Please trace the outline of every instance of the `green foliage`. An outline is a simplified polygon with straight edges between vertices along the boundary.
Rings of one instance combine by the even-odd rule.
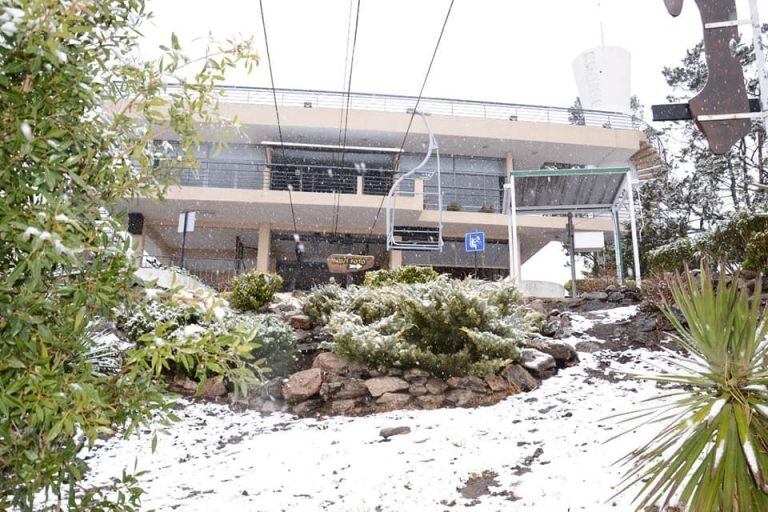
[[[333,339],[335,352],[348,359],[372,367],[421,368],[440,376],[486,375],[519,358],[519,346],[533,327],[524,319],[525,311],[520,302],[520,295],[512,284],[506,281],[492,283],[468,279],[463,281],[442,277],[426,283],[407,285],[396,285],[374,289],[360,288],[351,289],[343,310],[336,311],[331,315],[327,330]]]
[[[0,133],[0,421],[0,509],[28,510],[60,505],[69,510],[130,510],[141,494],[131,478],[101,489],[83,489],[80,485],[88,466],[78,454],[101,435],[131,434],[152,418],[169,419],[168,406],[154,375],[128,363],[139,349],[129,349],[127,357],[116,359],[114,372],[95,367],[92,320],[108,317],[117,305],[131,296],[135,280],[130,237],[113,214],[119,201],[139,196],[161,197],[176,168],[195,166],[192,156],[200,139],[198,128],[201,124],[228,125],[213,112],[219,95],[213,88],[227,70],[244,61],[249,67],[256,62],[249,42],[232,42],[207,49],[199,59],[187,58],[174,38],[159,61],[141,62],[136,59],[140,23],[147,15],[142,0],[55,2],[40,0],[6,0],[0,4]],[[158,128],[178,135],[181,155],[161,168],[154,163],[168,156],[152,142]],[[169,77],[181,81],[171,92],[167,88]]]
[[[616,277],[590,277],[576,280],[577,291],[580,293],[585,292],[589,292],[604,291],[609,285],[618,286],[618,281]],[[625,279],[624,286],[631,288],[636,287],[636,282],[631,279]],[[569,280],[563,285],[566,290],[570,292],[573,283]]]
[[[345,290],[337,285],[327,284],[314,287],[306,297],[303,308],[304,313],[309,316],[313,325],[325,325],[334,311],[342,310],[343,302],[346,297]]]
[[[671,243],[658,247],[647,254],[648,269],[654,272],[671,272],[697,266],[703,257],[713,261],[722,261],[732,267],[741,266],[755,270],[762,270],[760,263],[768,260],[768,254],[765,234],[768,230],[768,215],[757,213],[742,213],[733,216],[726,221],[718,223],[712,230],[693,237],[681,238]]]
[[[279,275],[270,273],[264,273],[256,271],[252,271],[234,277],[231,282],[231,302],[234,307],[244,311],[256,311],[271,301],[275,293],[279,290],[283,283],[283,279]]]
[[[425,283],[436,280],[440,275],[430,267],[408,265],[392,270],[386,270],[370,271],[366,273],[363,286],[374,287],[387,286],[399,283],[402,284],[410,284]]]
[[[295,369],[299,354],[294,341],[294,332],[290,325],[273,315],[256,315],[236,317],[228,321],[228,325],[234,324],[238,329],[253,333],[254,339],[259,345],[252,352],[252,356],[258,361],[263,361],[267,368],[270,376],[279,376],[284,377],[290,375]]]
[[[686,327],[667,304],[662,310],[678,332],[673,339],[689,353],[670,360],[679,372],[646,377],[672,386],[676,391],[658,398],[663,404],[630,414],[634,418],[642,418],[644,423],[663,423],[662,431],[648,443],[625,458],[632,465],[625,478],[626,488],[636,484],[641,485],[637,511],[661,502],[665,505],[676,496],[690,511],[753,512],[768,510],[768,356],[768,316],[761,308],[759,286],[751,298],[743,286],[729,283],[724,273],[720,275],[719,284],[715,288],[708,271],[703,271],[698,283],[689,275],[685,278],[678,277],[671,286],[675,303],[685,319]]]
[[[179,303],[169,298],[158,300],[142,300],[127,304],[122,304],[115,309],[115,320],[118,327],[132,340],[137,341],[144,335],[154,331],[156,324],[163,324],[169,332],[184,326],[196,323],[201,320],[201,312],[193,306]]]

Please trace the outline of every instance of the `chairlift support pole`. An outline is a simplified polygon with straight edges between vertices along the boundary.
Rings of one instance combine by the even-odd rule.
[[[641,289],[641,274],[639,252],[638,240],[636,222],[635,208],[632,185],[631,173],[627,172],[625,179],[626,190],[628,197],[628,204],[630,217],[631,231],[633,250],[634,274],[636,286]]]

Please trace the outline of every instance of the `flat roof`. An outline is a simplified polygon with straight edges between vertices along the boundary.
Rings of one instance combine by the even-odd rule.
[[[563,213],[580,211],[587,212],[605,211],[613,209],[623,191],[625,178],[631,171],[629,167],[612,167],[610,168],[589,168],[547,169],[512,171],[511,175],[514,179],[516,211],[526,213]]]

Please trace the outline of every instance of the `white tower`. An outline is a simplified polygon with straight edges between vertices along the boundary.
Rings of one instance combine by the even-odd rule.
[[[631,57],[628,51],[619,47],[604,46],[585,51],[576,57],[573,62],[573,71],[582,107],[586,110],[596,110],[612,112],[630,113],[630,67]]]

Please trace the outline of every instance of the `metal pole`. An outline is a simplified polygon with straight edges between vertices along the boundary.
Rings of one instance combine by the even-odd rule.
[[[636,285],[639,289],[641,286],[641,278],[640,267],[639,250],[636,224],[634,200],[630,173],[627,173],[625,178],[626,188],[628,196],[631,230],[633,249],[634,269]]]
[[[183,226],[182,241],[180,255],[180,261],[179,265],[182,269],[184,268],[185,250],[186,238],[187,232],[187,228],[188,212],[184,212],[184,219]]]
[[[569,212],[567,217],[568,219],[568,234],[570,249],[569,251],[570,255],[571,277],[571,297],[575,298],[577,293],[576,286],[576,271],[575,248],[575,237],[573,221],[573,213]]]
[[[510,272],[510,277],[515,283],[519,285],[521,281],[520,268],[520,264],[518,256],[519,252],[517,225],[516,198],[515,187],[515,177],[510,172],[508,185],[510,202],[508,220],[508,241]]]
[[[757,4],[757,0],[750,0],[750,12],[753,36],[753,40],[760,91],[761,110],[763,114],[763,120],[768,114],[768,76],[766,73],[766,63],[764,49],[762,42],[762,35]]]
[[[477,252],[475,252],[473,253],[474,257],[474,276],[477,280],[478,276],[478,269]]]
[[[621,239],[620,226],[617,209],[613,208],[612,211],[612,216],[615,252],[615,259],[617,270],[618,281],[620,285],[624,285],[623,265],[622,254]]]

